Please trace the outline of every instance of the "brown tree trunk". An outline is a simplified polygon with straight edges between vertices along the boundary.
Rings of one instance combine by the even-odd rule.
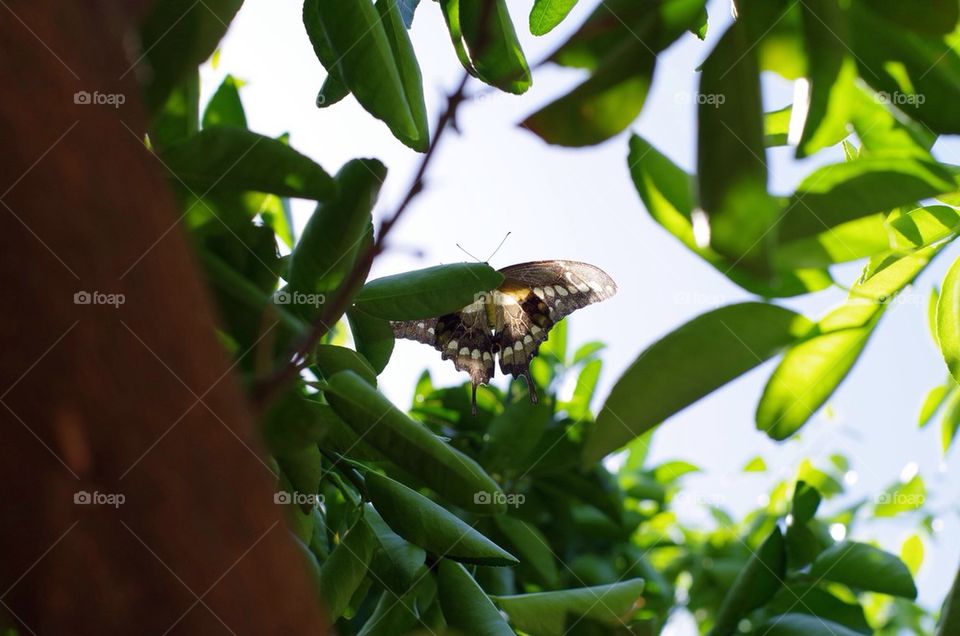
[[[0,357],[0,417],[3,421],[0,496],[4,512],[0,526],[0,608],[25,634],[115,633],[322,633],[324,629],[314,588],[272,496],[274,478],[262,458],[247,405],[215,336],[211,307],[177,221],[178,213],[163,177],[163,168],[140,142],[146,124],[125,45],[130,21],[111,3],[6,0],[0,10],[0,69],[5,93],[0,106],[0,271],[2,350]],[[124,105],[74,104],[74,93],[84,91],[124,95]],[[75,303],[75,293],[101,293],[93,302],[125,299],[121,305]],[[83,491],[102,502],[85,505]]]

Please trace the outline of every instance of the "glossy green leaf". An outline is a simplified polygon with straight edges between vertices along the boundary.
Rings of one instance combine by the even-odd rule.
[[[348,370],[329,377],[326,396],[332,407],[360,438],[410,474],[418,478],[449,502],[474,512],[499,514],[507,509],[499,487],[475,461],[442,441],[421,424],[414,422],[360,377]],[[487,497],[480,497],[477,493],[487,493]]]
[[[326,605],[327,614],[332,621],[343,615],[349,604],[350,599],[366,577],[371,559],[377,546],[375,537],[366,524],[358,522],[347,533],[320,568],[320,595]]]
[[[517,555],[522,564],[530,567],[536,574],[540,583],[548,587],[556,587],[558,580],[558,569],[556,563],[556,558],[550,547],[550,542],[536,526],[508,515],[501,515],[494,518],[495,523],[500,532],[507,538],[507,543]]]
[[[267,192],[278,195],[326,201],[336,196],[337,188],[332,177],[318,165],[283,142],[237,127],[209,127],[194,135],[168,147],[159,156],[172,172],[189,187],[202,194],[214,189]]]
[[[177,84],[212,55],[232,20],[242,4],[242,0],[210,0],[200,3],[189,0],[162,0],[153,4],[141,24],[138,43],[143,55],[136,63],[142,63],[150,70],[145,88],[145,101],[150,112],[157,112]],[[133,70],[132,65],[124,76]]]
[[[459,310],[475,301],[477,294],[498,288],[504,277],[485,263],[460,263],[432,267],[381,278],[368,282],[355,298],[357,308],[373,316],[393,320],[413,320],[431,318]]]
[[[321,91],[325,104],[343,95],[343,88],[347,88],[367,111],[384,122],[398,139],[415,150],[424,151],[429,143],[419,67],[396,3],[378,3],[377,8],[367,0],[347,0],[331,3],[320,0],[307,0],[304,5],[304,24],[318,57],[337,84]]]
[[[369,472],[366,476],[366,486],[373,505],[383,518],[398,535],[433,554],[462,562],[486,565],[501,566],[517,565],[518,560],[460,519],[429,499],[398,482],[377,473]]]
[[[951,395],[944,412],[941,422],[941,449],[944,455],[948,452],[956,436],[957,429],[960,429],[960,392],[954,391]]]
[[[765,607],[766,612],[773,617],[767,625],[773,624],[780,616],[787,614],[791,615],[800,614],[821,619],[828,625],[832,626],[836,624],[860,634],[871,636],[875,633],[865,616],[863,607],[853,598],[846,601],[815,585],[800,582],[785,585]]]
[[[545,35],[562,22],[576,4],[578,0],[535,0],[529,18],[529,27],[532,34],[538,36]]]
[[[710,632],[711,636],[724,636],[734,633],[740,621],[752,610],[763,605],[770,600],[782,585],[785,577],[785,551],[783,537],[778,527],[774,529],[757,551],[753,553],[729,589],[718,611],[713,630]]]
[[[696,180],[673,163],[641,137],[633,136],[630,142],[629,164],[634,183],[649,214],[662,226],[691,250],[744,289],[766,297],[793,296],[823,289],[831,285],[832,281],[828,272],[821,269],[811,269],[781,272],[777,280],[769,281],[744,268],[737,262],[715,251],[694,234],[693,218],[695,207]]]
[[[448,625],[468,636],[513,636],[514,633],[488,596],[461,564],[442,558],[437,567],[439,601]]]
[[[949,237],[955,236],[960,230],[960,212],[953,208],[946,206],[935,205],[917,208],[903,214],[893,215],[888,222],[889,227],[895,232],[894,239],[898,247],[909,248],[917,248],[927,246]]]
[[[848,221],[832,227],[822,226],[818,233],[779,245],[773,256],[774,265],[779,269],[827,267],[834,264],[857,260],[891,250],[892,239],[885,214],[879,213]]]
[[[326,436],[329,426],[326,411],[330,408],[295,390],[287,390],[271,402],[270,406],[262,416],[261,429],[264,441],[274,456],[284,456],[294,454],[310,446],[314,446]]]
[[[633,438],[642,434],[673,414],[760,364],[810,331],[812,324],[800,315],[778,306],[759,303],[743,303],[718,309],[697,317],[664,337],[644,351],[618,381],[611,392],[587,438],[583,458],[588,465],[598,461]]]
[[[485,83],[511,93],[522,94],[533,84],[530,70],[516,34],[505,0],[441,0],[441,5],[450,35],[461,62],[467,70]]]
[[[759,628],[761,633],[771,636],[860,636],[862,632],[855,631],[837,623],[815,616],[797,613],[790,613],[773,617]]]
[[[796,485],[791,508],[791,513],[793,518],[793,522],[797,524],[805,524],[813,518],[821,501],[820,493],[813,487],[802,481],[798,481]]]
[[[619,626],[627,620],[640,601],[644,586],[643,579],[630,579],[613,584],[557,591],[494,597],[495,602],[506,613],[511,624],[515,629],[540,636],[562,636],[569,623],[581,616],[609,626]],[[568,620],[569,615],[575,618]]]
[[[790,121],[792,113],[792,106],[790,105],[775,111],[768,112],[764,114],[764,146],[769,147],[784,146],[788,144],[788,138]]]
[[[815,561],[811,568],[810,576],[840,583],[858,589],[914,599],[917,593],[911,574],[905,564],[896,556],[867,544],[851,542],[840,542],[825,550]]]
[[[240,99],[239,90],[242,83],[231,75],[227,75],[209,101],[203,114],[202,121],[203,128],[214,126],[230,126],[246,128],[247,124],[244,108]]]
[[[304,228],[303,233],[290,258],[289,281],[293,290],[305,293],[331,293],[345,280],[366,240],[371,238],[371,212],[387,172],[386,167],[377,160],[362,159],[349,161],[336,175],[339,196],[318,206]]]
[[[355,307],[346,313],[357,351],[366,358],[377,374],[381,373],[389,362],[395,343],[395,337],[389,321],[369,315]]]
[[[937,339],[941,353],[954,380],[960,379],[960,259],[957,259],[951,266],[943,280],[937,307]]]

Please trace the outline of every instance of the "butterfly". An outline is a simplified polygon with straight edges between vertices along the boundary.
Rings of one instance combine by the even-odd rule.
[[[582,307],[608,299],[616,293],[617,288],[612,278],[596,266],[581,262],[561,260],[548,260],[516,264],[499,270],[505,279],[497,289],[476,295],[474,302],[456,312],[425,320],[391,322],[395,336],[428,344],[440,351],[442,360],[452,360],[457,370],[468,372],[472,383],[472,411],[476,415],[476,392],[479,384],[488,384],[495,373],[495,358],[499,357],[501,373],[526,378],[531,403],[538,403],[537,393],[529,371],[530,361],[538,354],[540,345],[547,340],[550,329],[565,316]]]

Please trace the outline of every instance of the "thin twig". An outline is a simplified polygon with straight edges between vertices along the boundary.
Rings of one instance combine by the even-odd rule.
[[[465,91],[470,75],[466,72],[454,92],[448,97],[446,106],[439,117],[434,135],[420,163],[408,190],[395,211],[381,222],[375,242],[358,257],[344,282],[339,286],[330,302],[325,303],[320,316],[315,320],[307,334],[302,338],[285,365],[254,385],[251,399],[259,409],[265,407],[281,388],[297,376],[306,363],[313,348],[347,310],[353,297],[365,281],[375,258],[385,250],[387,236],[416,197],[423,189],[423,181],[445,130],[455,122],[457,110],[465,99]]]

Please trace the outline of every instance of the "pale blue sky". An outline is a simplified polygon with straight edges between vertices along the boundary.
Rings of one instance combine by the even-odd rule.
[[[464,106],[459,117],[464,135],[446,137],[430,172],[428,186],[393,233],[391,245],[424,251],[421,260],[399,249],[386,253],[375,265],[374,276],[465,259],[456,242],[483,259],[510,230],[512,235],[491,264],[498,267],[529,260],[561,258],[592,262],[613,275],[621,290],[614,299],[575,314],[569,327],[573,345],[597,338],[608,343],[598,396],[601,401],[619,375],[645,347],[682,323],[712,308],[751,297],[689,252],[651,220],[642,207],[626,170],[627,132],[597,147],[580,150],[553,148],[516,125],[523,117],[580,82],[581,72],[544,66],[535,72],[533,89],[521,97],[489,92]],[[944,380],[946,370],[926,332],[926,298],[960,250],[949,248],[887,316],[852,374],[831,401],[832,419],[821,412],[807,425],[800,440],[777,445],[753,428],[754,407],[774,363],[765,365],[669,420],[656,435],[652,460],[682,458],[705,467],[707,473],[687,478],[691,494],[721,501],[738,515],[751,508],[774,480],[791,477],[803,456],[823,464],[831,452],[846,452],[857,475],[849,497],[826,504],[827,511],[881,492],[910,461],[916,463],[934,496],[928,508],[942,514],[942,530],[934,541],[925,541],[926,559],[918,577],[921,599],[928,607],[940,603],[960,559],[960,527],[954,502],[960,493],[957,469],[941,462],[938,425],[918,433],[915,418],[925,391]],[[376,212],[379,216],[392,209],[404,192],[419,159],[349,97],[329,109],[317,110],[313,101],[325,75],[302,29],[300,3],[247,0],[223,43],[218,69],[203,69],[203,96],[207,98],[227,72],[249,83],[241,90],[251,129],[271,136],[290,131],[293,146],[333,172],[351,157],[376,156],[391,169]],[[710,2],[710,31],[706,44],[687,34],[661,57],[651,96],[633,129],[689,171],[695,164],[695,70],[731,18],[727,1]],[[428,111],[435,113],[461,73],[436,2],[422,1],[411,34],[421,65]],[[464,380],[429,347],[400,341],[380,386],[400,406],[408,406],[417,375],[428,367],[441,385]],[[840,159],[830,150],[803,162],[794,161],[788,148],[769,153],[772,190],[786,193],[815,166]],[[596,0],[581,0],[568,20],[550,35],[538,39],[518,29],[528,60],[539,61],[591,12]],[[910,532],[908,524],[888,521],[860,528],[857,539],[877,540],[894,553]],[[844,298],[841,291],[828,291],[788,304],[814,318]],[[769,111],[791,102],[792,86],[776,77],[765,77],[764,104]],[[739,469],[757,453],[765,456],[771,473],[744,476]],[[507,1],[518,26],[525,26],[530,0]],[[960,164],[956,139],[938,145],[939,158]],[[858,265],[838,268],[835,278],[849,285],[860,271]],[[302,225],[313,207],[306,202],[293,203],[297,222]],[[710,523],[693,505],[683,516]],[[946,461],[956,465],[955,452]]]

